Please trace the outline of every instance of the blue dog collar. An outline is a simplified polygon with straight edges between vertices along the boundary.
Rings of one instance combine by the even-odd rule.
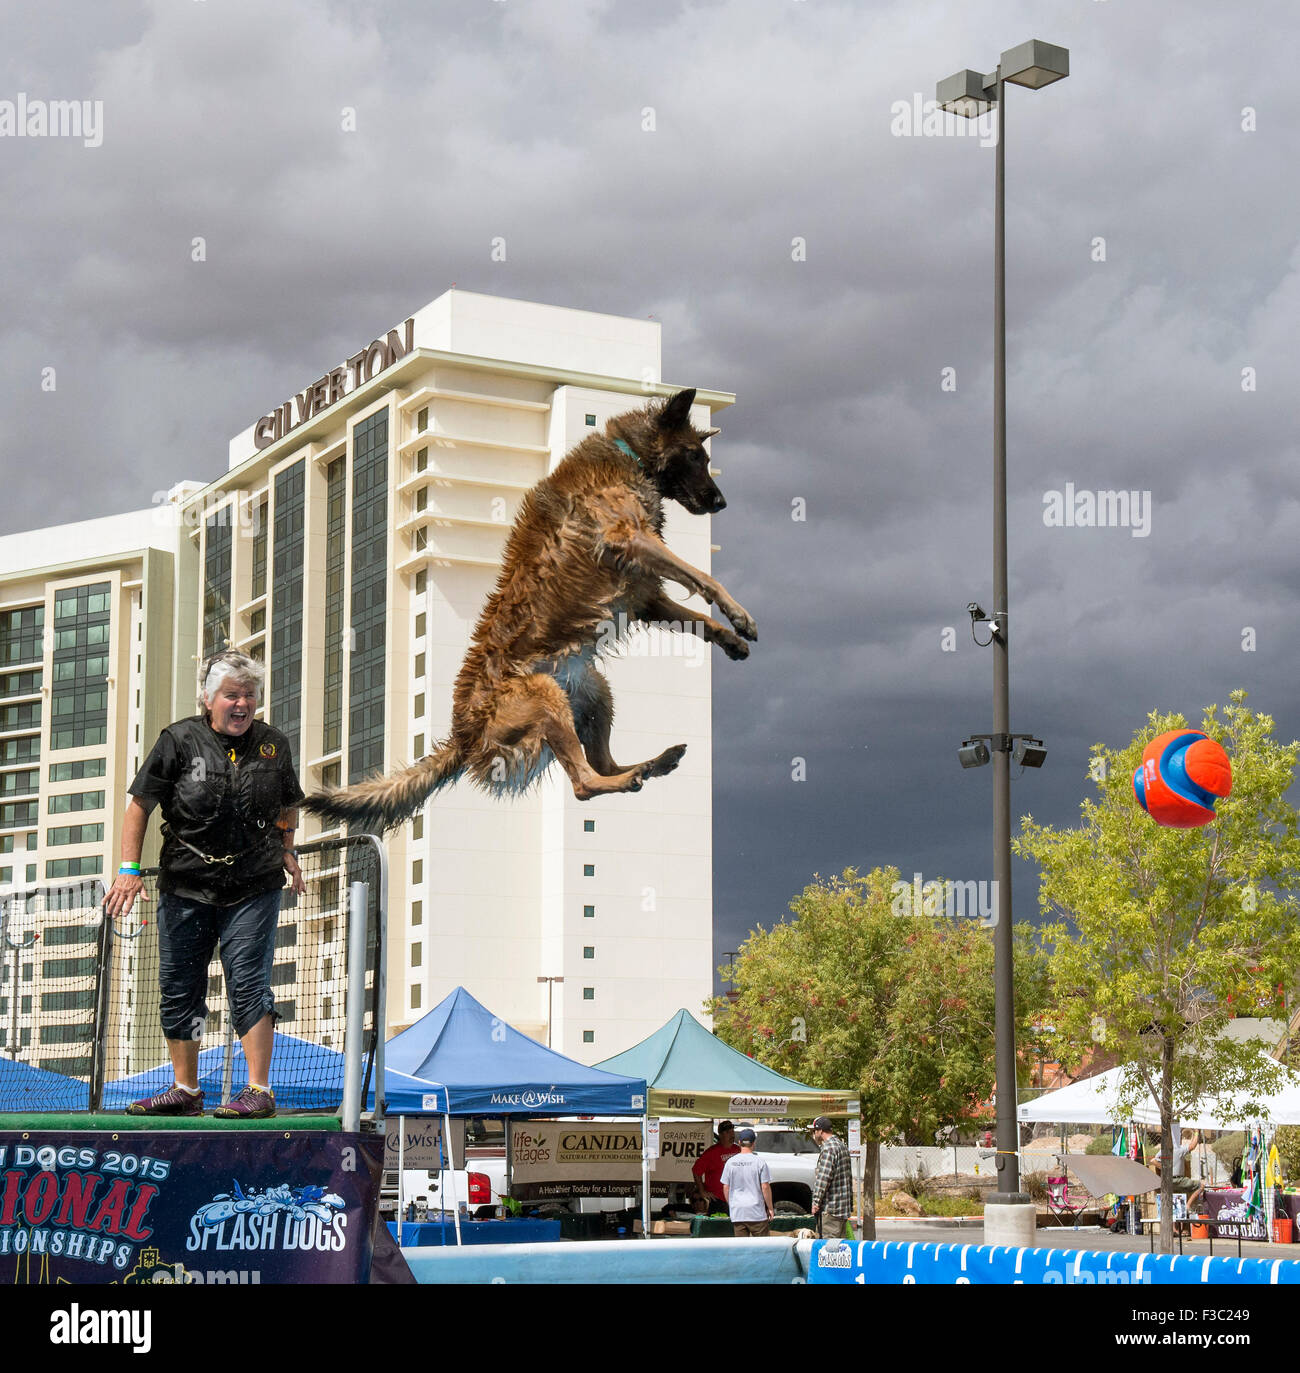
[[[621,439],[613,439],[615,446],[628,456],[633,458],[640,466],[642,461],[636,453],[627,442]]]

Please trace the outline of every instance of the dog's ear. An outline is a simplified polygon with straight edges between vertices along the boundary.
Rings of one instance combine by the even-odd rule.
[[[690,388],[679,392],[670,398],[662,409],[658,421],[658,426],[662,431],[682,428],[688,424],[690,410],[696,396],[696,388]]]

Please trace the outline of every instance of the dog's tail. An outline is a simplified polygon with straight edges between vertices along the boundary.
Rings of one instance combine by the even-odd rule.
[[[358,825],[365,829],[380,833],[396,827],[411,817],[431,794],[455,780],[465,768],[459,751],[450,741],[438,746],[414,765],[391,775],[374,777],[348,787],[309,795],[301,804],[304,809],[327,820]]]

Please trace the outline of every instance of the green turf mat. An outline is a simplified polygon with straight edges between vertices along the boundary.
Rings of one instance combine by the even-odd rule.
[[[121,1114],[0,1114],[0,1132],[140,1132],[207,1131],[211,1132],[252,1131],[292,1133],[341,1131],[341,1118],[332,1116],[280,1115],[267,1119],[241,1120],[223,1120],[212,1117],[155,1117]]]

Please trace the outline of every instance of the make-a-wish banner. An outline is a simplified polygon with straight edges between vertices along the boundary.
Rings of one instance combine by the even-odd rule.
[[[368,1281],[383,1150],[382,1137],[345,1133],[277,1133],[273,1131],[139,1133],[39,1132],[0,1132],[0,1284],[220,1283],[225,1284],[357,1283]]]

